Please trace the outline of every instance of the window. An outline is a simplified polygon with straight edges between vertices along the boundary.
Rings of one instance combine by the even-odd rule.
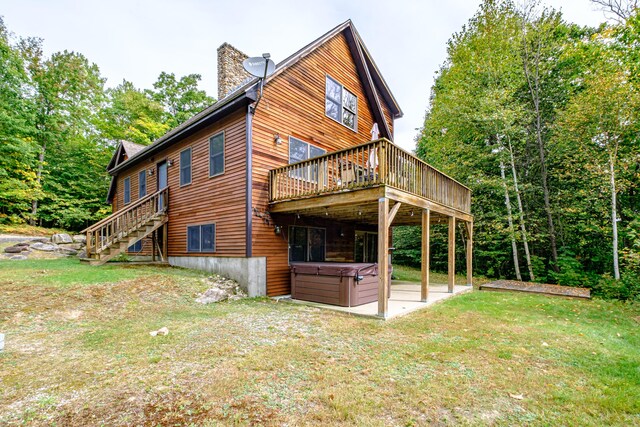
[[[186,185],[191,183],[191,148],[183,150],[180,154],[180,186]]]
[[[306,160],[320,156],[326,153],[326,150],[317,147],[293,137],[289,137],[289,164],[301,161]],[[317,181],[317,167],[313,166],[314,167],[307,167],[298,169],[291,172],[291,176],[313,181]]]
[[[144,170],[139,172],[139,198],[144,198],[142,197],[146,196],[147,191],[146,186],[146,171]]]
[[[218,175],[223,174],[225,165],[224,162],[224,133],[222,132],[210,138],[209,143],[209,176],[212,177]]]
[[[311,261],[318,262],[325,262],[325,247],[326,249],[325,228],[291,226],[289,230],[289,260],[307,262]]]
[[[135,252],[137,253],[142,251],[142,240],[140,240],[128,247],[128,252]]]
[[[126,204],[130,203],[131,199],[130,186],[130,177],[128,177],[124,179],[124,204]]]
[[[205,225],[187,226],[187,252],[215,252],[215,224],[203,224]]]
[[[377,233],[373,232],[359,231],[356,230],[355,235],[355,240],[354,261],[357,262],[373,263],[377,262]]]
[[[346,89],[339,83],[327,75],[326,81],[325,114],[329,117],[339,122],[355,131],[357,130],[357,96]]]

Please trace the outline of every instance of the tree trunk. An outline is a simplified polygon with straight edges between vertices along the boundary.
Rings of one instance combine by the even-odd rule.
[[[559,268],[557,264],[558,259],[557,250],[556,235],[550,202],[550,196],[546,166],[545,148],[542,136],[542,120],[540,108],[539,67],[540,58],[541,40],[538,39],[537,51],[535,57],[535,74],[530,70],[528,64],[529,56],[526,39],[523,39],[524,51],[523,66],[536,116],[535,127],[536,139],[541,166],[541,177],[545,210],[547,218],[550,244],[552,259],[552,267],[554,271],[558,272]]]
[[[612,244],[613,250],[613,261],[614,277],[616,281],[620,279],[618,249],[618,236],[617,223],[616,192],[615,177],[614,158],[611,153],[609,162],[610,170],[611,199],[612,227],[613,240]]]
[[[519,212],[519,219],[523,242],[524,247],[527,266],[531,281],[535,281],[535,277],[533,271],[530,254],[528,243],[527,231],[525,226],[524,215],[523,207],[519,190],[518,181],[515,164],[515,161],[512,146],[509,137],[508,142],[510,155],[511,167],[513,178],[515,192],[516,194]]]
[[[519,266],[519,261],[516,242],[515,236],[515,232],[513,224],[512,213],[507,183],[504,170],[505,168],[504,164],[501,160],[500,166],[502,179],[505,192],[505,204],[507,208],[509,229],[511,239],[516,277],[519,281],[522,281],[522,278]]]
[[[46,142],[42,147],[39,154],[39,158],[38,167],[36,175],[36,179],[37,187],[40,187],[42,178],[43,168],[46,149]],[[32,209],[30,221],[30,225],[34,226],[38,223],[36,221],[37,219],[38,201],[36,197],[32,201]]]

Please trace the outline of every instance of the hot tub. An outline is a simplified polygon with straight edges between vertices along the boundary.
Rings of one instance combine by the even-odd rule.
[[[340,263],[326,262],[322,263],[304,262],[290,262],[292,298],[302,300],[349,307],[356,306],[377,301],[378,297],[378,264],[364,263]],[[391,266],[389,272],[389,285],[391,274]]]

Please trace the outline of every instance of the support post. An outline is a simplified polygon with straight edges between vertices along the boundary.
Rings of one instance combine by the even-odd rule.
[[[453,294],[455,282],[455,234],[456,220],[454,216],[449,217],[448,234],[448,292]]]
[[[430,277],[429,278],[430,268],[430,209],[426,209],[422,211],[422,234],[421,257],[421,302],[427,302]]]
[[[167,262],[168,260],[168,223],[166,223],[162,225],[163,234],[162,249],[162,258],[161,258],[163,262]]]
[[[388,272],[389,222],[389,198],[381,197],[378,202],[378,289],[378,316],[384,318],[388,316]]]
[[[152,233],[152,262],[155,262],[156,258],[156,238],[157,230],[154,230]]]
[[[473,284],[472,280],[473,276],[472,269],[473,241],[473,222],[467,222],[466,225],[467,231],[466,254],[467,281],[467,286],[472,286]]]

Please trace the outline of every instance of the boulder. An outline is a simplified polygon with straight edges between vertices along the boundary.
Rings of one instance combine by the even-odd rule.
[[[5,248],[4,251],[5,253],[14,254],[18,254],[23,251],[25,247],[21,246],[15,245],[14,246],[10,246]]]
[[[61,248],[70,249],[76,250],[76,251],[81,249],[86,245],[84,245],[80,243],[62,243],[58,244]]]
[[[27,256],[23,255],[15,255],[10,257],[10,260],[27,260],[28,258]]]
[[[66,255],[74,255],[78,254],[78,251],[72,248],[64,247],[60,246],[56,251],[59,253]]]
[[[82,250],[78,252],[77,257],[82,259],[87,258],[87,254],[86,250]]]
[[[196,299],[196,302],[203,304],[215,303],[229,299],[233,294],[233,293],[226,289],[216,288],[210,288],[202,294]]]
[[[51,238],[51,242],[56,244],[63,243],[73,243],[73,240],[69,234],[64,233],[60,233],[58,234],[54,234]]]
[[[79,243],[86,244],[86,235],[74,235],[72,238],[74,242]]]
[[[30,245],[31,248],[36,250],[50,252],[56,251],[55,250],[59,247],[55,244],[50,244],[38,242],[37,242]]]

